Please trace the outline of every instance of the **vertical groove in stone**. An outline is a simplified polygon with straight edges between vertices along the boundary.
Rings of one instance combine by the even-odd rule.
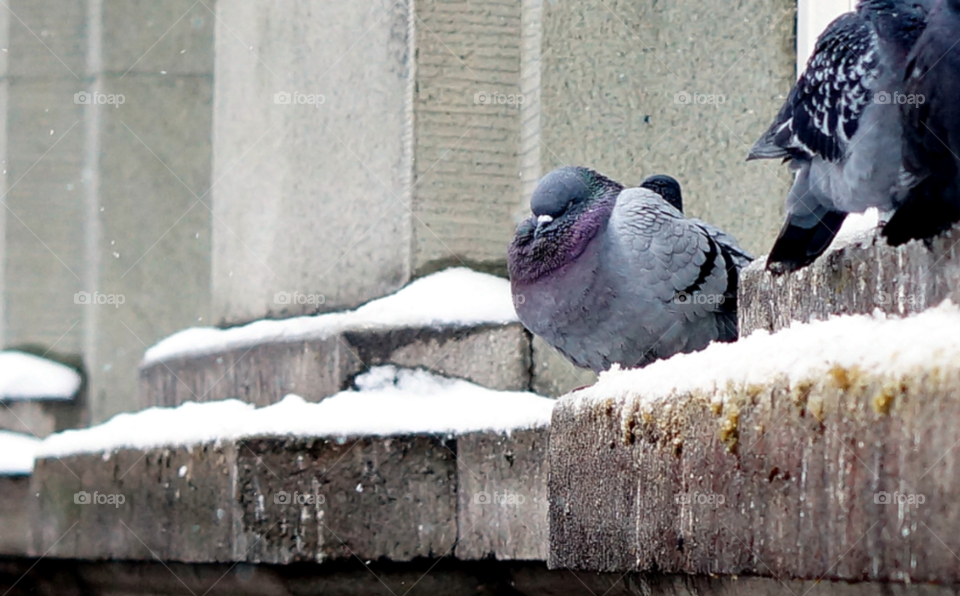
[[[518,216],[523,217],[527,210],[527,203],[541,175],[540,140],[540,62],[541,38],[542,0],[522,0],[521,74],[520,85],[521,93],[525,99],[520,111],[520,128],[521,196]]]
[[[502,263],[514,228],[512,217],[519,192],[519,92],[521,3],[498,0],[421,1],[417,3],[416,28],[415,150],[413,199],[414,221],[414,270],[423,273],[437,267],[437,263]]]

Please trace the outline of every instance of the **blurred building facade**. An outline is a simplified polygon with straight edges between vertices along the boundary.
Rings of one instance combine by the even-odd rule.
[[[762,254],[775,236],[789,173],[773,164],[744,163],[747,150],[775,114],[795,78],[798,8],[794,0],[677,0],[535,0],[401,1],[145,0],[14,0],[0,14],[3,130],[1,328],[4,347],[26,349],[80,366],[87,375],[87,423],[136,408],[136,368],[146,348],[174,331],[196,325],[226,325],[351,307],[396,290],[414,277],[459,264],[504,275],[506,247],[537,178],[564,163],[588,165],[630,185],[654,173],[671,173],[683,182],[688,213],[727,228],[752,252]]]

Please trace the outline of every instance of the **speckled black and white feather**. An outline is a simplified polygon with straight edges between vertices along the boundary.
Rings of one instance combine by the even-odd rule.
[[[751,151],[749,158],[776,158],[809,159],[819,156],[831,162],[841,161],[857,130],[861,115],[873,99],[873,88],[876,83],[879,58],[877,33],[864,18],[855,13],[847,13],[835,20],[820,37],[805,70],[791,92],[772,125]]]
[[[769,270],[778,274],[804,267],[827,249],[848,213],[860,213],[873,206],[885,211],[895,208],[905,193],[902,185],[902,124],[899,108],[892,99],[903,90],[907,55],[924,27],[930,0],[860,0],[857,11],[845,14],[831,23],[819,39],[806,68],[769,129],[753,147],[747,159],[782,159],[788,163],[796,178],[785,202],[786,221],[766,263]]]

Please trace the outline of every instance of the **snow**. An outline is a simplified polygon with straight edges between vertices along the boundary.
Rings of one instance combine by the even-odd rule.
[[[0,400],[22,400],[49,399],[68,400],[75,396],[81,384],[81,377],[77,371],[61,364],[33,355],[15,351],[1,351],[0,356]]]
[[[387,436],[417,434],[459,434],[478,431],[510,432],[519,429],[548,426],[555,400],[528,393],[493,391],[465,381],[440,377],[424,371],[384,366],[374,368],[356,379],[357,390],[344,391],[317,403],[307,403],[299,396],[289,395],[277,404],[261,408],[235,400],[201,403],[192,402],[173,408],[152,408],[135,413],[121,414],[96,427],[50,435],[40,446],[38,457],[61,457],[78,453],[100,453],[122,448],[145,449],[168,446],[185,446],[258,436],[335,437],[364,435]]]
[[[0,475],[24,475],[32,473],[34,462],[34,455],[41,443],[39,439],[27,435],[6,431],[0,431]]]
[[[871,208],[861,214],[851,214],[847,216],[828,250],[835,250],[859,241],[865,241],[872,242],[876,234],[876,231],[880,224],[880,214],[877,208]]]
[[[954,367],[960,356],[960,309],[947,300],[939,306],[907,318],[889,317],[877,311],[872,315],[843,316],[805,324],[796,323],[774,335],[760,330],[735,343],[713,344],[701,352],[678,355],[636,370],[612,370],[602,374],[597,384],[574,394],[582,403],[603,399],[640,399],[648,403],[670,399],[674,396],[698,392],[715,395],[715,400],[724,400],[730,387],[762,386],[784,377],[792,386],[820,378],[837,366],[848,369],[856,367],[868,374],[905,376],[937,366]]]
[[[280,320],[261,320],[245,326],[226,329],[208,327],[187,329],[170,336],[146,351],[144,365],[186,356],[208,354],[244,348],[266,342],[295,341],[310,338],[324,339],[340,332],[377,328],[461,326],[516,323],[518,319],[514,309],[509,282],[504,279],[463,268],[453,268],[417,280],[394,294],[371,302],[353,311],[333,313]]]

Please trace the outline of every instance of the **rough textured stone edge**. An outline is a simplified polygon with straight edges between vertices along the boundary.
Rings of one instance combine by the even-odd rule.
[[[645,571],[859,581],[929,582],[952,585],[960,581],[960,563],[950,552],[960,552],[960,500],[954,412],[960,411],[960,369],[955,367],[922,371],[906,377],[877,377],[838,367],[824,378],[789,387],[781,380],[762,387],[732,387],[726,404],[714,404],[712,395],[681,395],[667,403],[645,406],[632,399],[579,402],[575,396],[561,400],[554,412],[549,451],[550,567],[607,572]],[[900,507],[875,501],[880,494],[925,495],[924,505]]]

